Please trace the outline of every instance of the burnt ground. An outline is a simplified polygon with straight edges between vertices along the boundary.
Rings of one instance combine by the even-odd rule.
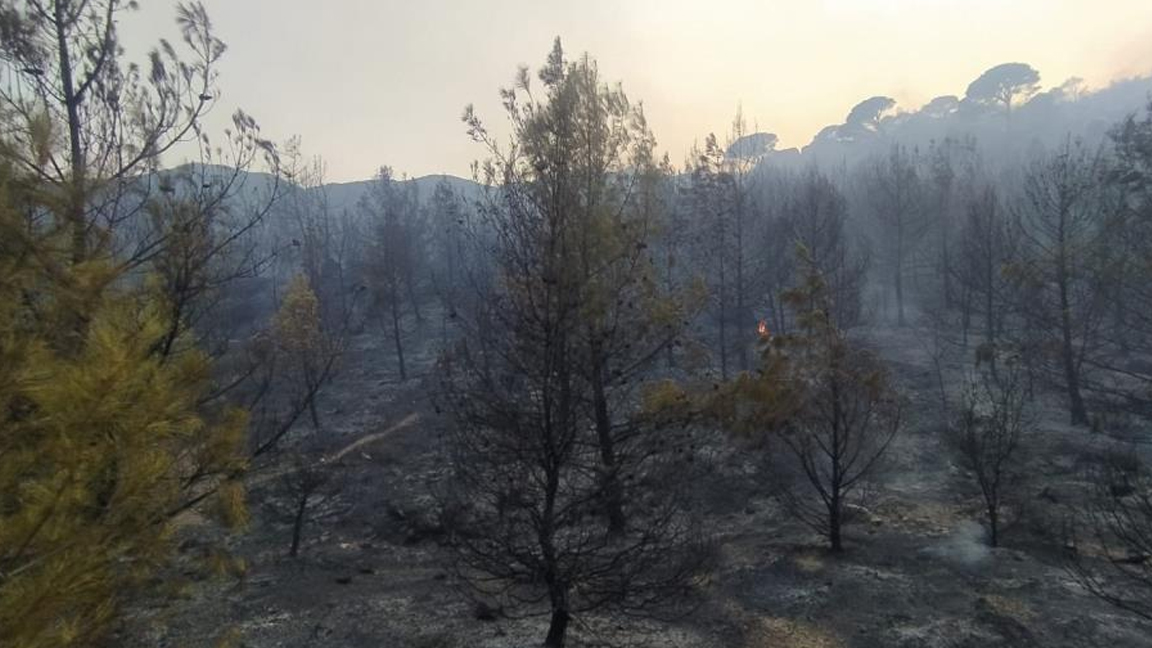
[[[859,509],[846,531],[847,552],[829,555],[816,535],[787,518],[764,491],[751,450],[728,447],[718,453],[715,481],[702,487],[707,528],[715,529],[719,565],[701,589],[702,604],[694,614],[672,623],[587,619],[572,628],[572,645],[614,645],[634,641],[656,646],[764,648],[1127,647],[1152,646],[1152,627],[1091,597],[1069,575],[1063,563],[1060,520],[1078,496],[1084,458],[1114,445],[1108,437],[1067,426],[1058,401],[1045,402],[1028,449],[1028,481],[1020,490],[1001,549],[986,548],[977,495],[942,443],[944,417],[928,335],[923,330],[863,331],[859,337],[883,356],[908,400],[904,430],[894,443],[868,509]],[[141,646],[195,648],[213,646],[227,636],[236,646],[374,648],[520,647],[538,645],[546,628],[544,618],[477,620],[477,609],[452,578],[432,515],[431,487],[444,472],[438,457],[438,418],[430,402],[427,378],[398,382],[388,352],[362,338],[324,401],[324,454],[333,458],[336,478],[306,529],[301,557],[289,560],[290,509],[276,465],[255,471],[250,485],[253,519],[250,530],[232,542],[231,555],[246,564],[237,576],[206,580],[193,570],[181,573],[174,603],[136,610],[125,633]],[[954,384],[968,358],[957,351],[943,365]],[[411,363],[428,370],[433,353],[432,344]],[[187,553],[195,554],[194,533]]]

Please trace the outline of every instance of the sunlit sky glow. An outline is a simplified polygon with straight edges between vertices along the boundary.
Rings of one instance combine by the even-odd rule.
[[[221,68],[222,99],[209,124],[220,131],[232,109],[240,106],[257,118],[267,136],[279,141],[300,134],[306,152],[325,157],[330,182],[364,179],[383,163],[414,176],[437,173],[468,174],[469,163],[484,152],[467,138],[459,117],[468,102],[498,130],[503,121],[497,89],[510,83],[519,64],[538,67],[558,34],[570,55],[590,51],[607,80],[621,82],[632,101],[642,101],[661,148],[679,163],[692,144],[709,132],[726,133],[738,104],[749,122],[780,136],[782,147],[803,146],[824,126],[839,122],[855,103],[874,94],[892,95],[904,108],[916,108],[938,94],[962,94],[969,82],[990,66],[1007,61],[1025,61],[1040,70],[1045,87],[1078,75],[1093,89],[1120,78],[1152,73],[1152,0],[588,0],[563,2],[550,0],[204,0],[221,38],[230,46]],[[121,21],[130,56],[162,34],[176,41],[173,0],[142,0],[143,9]]]

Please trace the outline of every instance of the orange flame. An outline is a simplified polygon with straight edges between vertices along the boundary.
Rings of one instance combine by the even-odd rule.
[[[767,338],[771,335],[765,320],[760,320],[757,327],[757,331],[761,338]]]

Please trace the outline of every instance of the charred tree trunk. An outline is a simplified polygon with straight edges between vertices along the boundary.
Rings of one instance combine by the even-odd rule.
[[[831,550],[834,552],[839,553],[843,551],[842,536],[842,512],[838,494],[833,494],[832,502],[829,505],[829,538]]]
[[[989,344],[992,352],[989,360],[991,372],[994,377],[997,375],[996,320],[994,309],[994,297],[995,275],[996,271],[991,253],[990,251],[985,260],[985,275],[984,282],[985,302],[984,306],[985,312],[985,342]],[[991,248],[993,233],[989,231],[989,251]]]
[[[67,215],[71,230],[72,242],[71,259],[73,264],[78,264],[87,258],[87,225],[84,213],[85,209],[85,186],[86,166],[82,141],[79,109],[82,98],[76,92],[70,51],[68,44],[68,30],[73,20],[70,16],[72,3],[67,0],[59,0],[54,3],[53,23],[55,28],[59,61],[59,69],[67,114],[69,143],[71,160],[71,184]]]
[[[292,540],[289,554],[291,558],[297,558],[302,540],[302,534],[307,512],[308,493],[305,491],[299,498],[293,522]]]
[[[736,246],[736,311],[738,319],[735,333],[738,343],[738,366],[741,371],[749,371],[749,350],[746,343],[745,327],[749,325],[745,316],[745,286],[743,248],[743,230],[744,226],[743,209],[738,207],[736,218],[735,238]]]
[[[998,506],[990,504],[988,508],[990,539],[990,543],[991,547],[995,548],[999,546],[999,515]]]
[[[665,286],[668,295],[675,294],[674,270],[675,264],[675,257],[671,249],[667,252],[665,265],[666,269]],[[667,367],[671,369],[676,366],[675,359],[674,343],[669,343],[665,350]]]
[[[625,532],[626,520],[623,510],[623,500],[617,472],[617,461],[610,417],[602,367],[596,366],[592,381],[596,428],[603,472],[605,503],[609,535],[618,536]]]
[[[898,228],[897,233],[897,243],[895,263],[895,271],[894,282],[895,296],[897,304],[897,324],[900,328],[906,326],[903,289],[903,259],[904,249],[903,234],[902,230]]]
[[[544,643],[545,648],[561,648],[565,645],[566,633],[570,618],[569,611],[563,606],[556,606],[554,603],[551,615],[548,633]]]
[[[397,359],[400,378],[403,382],[407,377],[402,338],[400,307],[397,299],[393,299],[391,306],[391,319],[393,339]],[[398,295],[393,296],[398,298]]]
[[[1076,425],[1086,425],[1088,421],[1087,411],[1082,396],[1074,346],[1068,289],[1069,278],[1064,261],[1060,259],[1057,271],[1057,277],[1059,296],[1061,340],[1061,359],[1064,371],[1071,418],[1071,424]]]
[[[317,433],[320,431],[320,423],[316,401],[316,395],[317,389],[309,388],[313,395],[309,398],[308,405],[310,418],[314,429]]]
[[[551,617],[549,629],[544,644],[545,648],[563,648],[570,617],[568,585],[557,573],[557,559],[555,543],[555,518],[556,502],[560,486],[560,475],[558,470],[548,470],[544,504],[538,531],[538,535],[544,572],[544,581],[547,585],[551,607]],[[557,416],[557,422],[561,429],[566,429],[571,413],[571,386],[568,379],[561,380]],[[553,439],[550,433],[548,436],[549,448]],[[556,364],[562,367],[567,363],[562,360]],[[562,355],[564,346],[559,346]]]
[[[719,338],[721,369],[721,376],[723,380],[728,380],[728,355],[727,328],[728,308],[726,288],[726,274],[723,259],[721,259],[720,268],[719,315]]]
[[[943,273],[943,288],[944,304],[946,309],[952,309],[955,303],[954,291],[952,277],[950,247],[949,238],[947,234],[947,226],[944,224],[943,229],[941,249]]]
[[[413,311],[416,318],[421,324],[425,321],[422,312],[415,285],[415,279],[409,274],[406,278],[405,283],[405,287],[409,302],[412,304]]]
[[[848,431],[842,427],[843,419],[839,378],[834,376],[830,383],[831,390],[830,397],[832,407],[831,420],[832,424],[831,447],[831,471],[829,489],[830,498],[829,505],[829,539],[832,551],[838,553],[843,551],[842,538],[842,516],[844,488],[843,473],[841,461],[844,448],[843,437]],[[834,372],[839,368],[833,367]]]

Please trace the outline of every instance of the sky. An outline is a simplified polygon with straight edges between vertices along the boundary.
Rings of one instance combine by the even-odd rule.
[[[872,95],[888,95],[910,110],[943,93],[962,95],[968,83],[990,66],[1009,61],[1027,62],[1039,70],[1046,88],[1079,76],[1093,89],[1117,79],[1152,73],[1152,0],[280,0],[202,0],[228,50],[220,66],[220,101],[208,121],[209,130],[222,131],[233,109],[242,108],[258,120],[265,136],[280,142],[300,135],[305,153],[324,158],[329,182],[367,179],[384,163],[411,176],[445,173],[468,177],[471,163],[485,152],[468,138],[459,116],[469,103],[496,133],[507,132],[497,90],[510,84],[519,66],[540,67],[557,35],[571,56],[589,51],[607,81],[620,81],[632,102],[641,102],[661,149],[680,163],[694,143],[713,131],[723,139],[739,106],[750,126],[779,135],[781,147],[803,146],[825,125],[840,123],[853,105]],[[161,36],[178,42],[174,20],[176,0],[141,0],[141,9],[120,21],[129,58],[139,57]]]

